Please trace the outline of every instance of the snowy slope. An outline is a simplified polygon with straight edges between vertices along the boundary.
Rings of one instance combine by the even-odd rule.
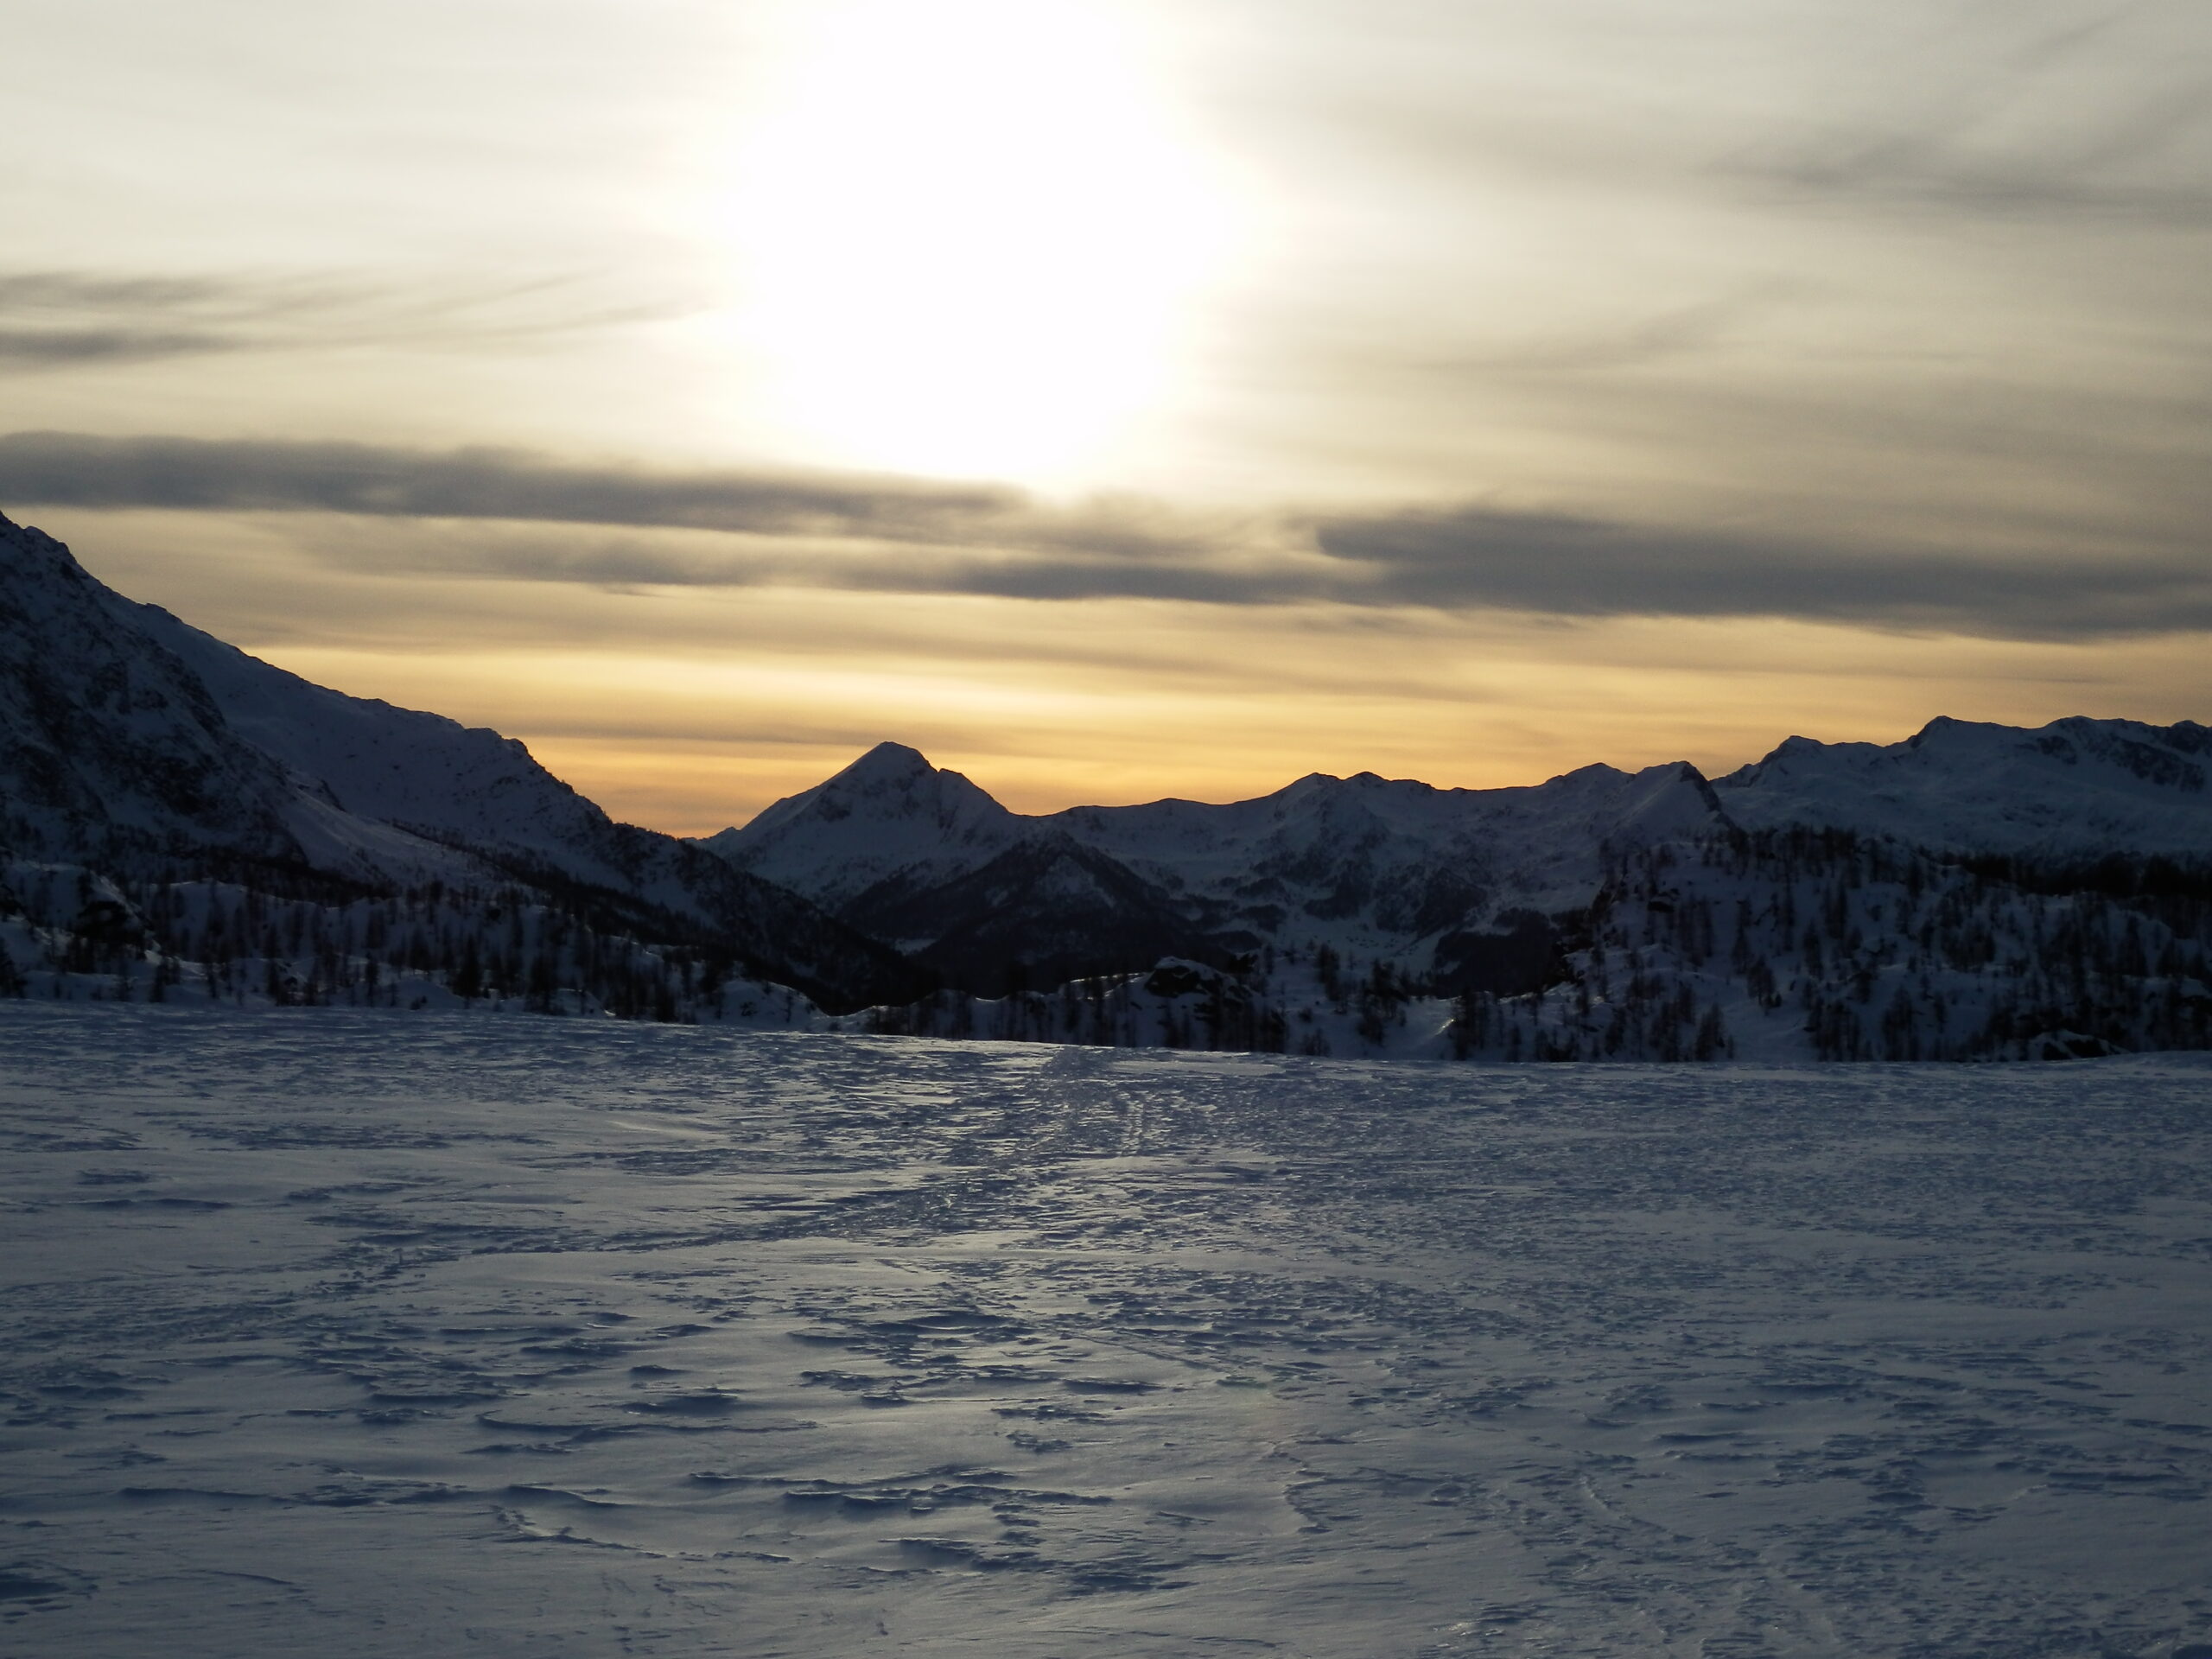
[[[441,841],[530,848],[602,881],[618,874],[588,851],[609,822],[601,810],[537,764],[521,741],[437,715],[352,696],[311,683],[181,622],[164,609],[124,603],[143,630],[190,667],[207,688],[232,731],[311,782],[314,794],[353,818],[414,829]],[[312,836],[315,820],[301,825]]]
[[[487,890],[515,883],[564,904],[593,907],[597,926],[635,931],[736,957],[832,1007],[925,991],[928,976],[803,898],[677,839],[616,822],[536,763],[521,743],[439,716],[342,695],[263,663],[156,608],[133,603],[100,585],[52,537],[0,518],[0,849],[38,858],[73,857],[126,880],[230,870],[238,857],[383,887],[459,881]],[[483,925],[499,919],[489,899]]]
[[[213,841],[260,856],[284,856],[296,850],[288,822],[295,789],[281,765],[232,730],[214,697],[186,662],[147,637],[107,602],[113,597],[80,568],[61,543],[0,518],[0,834],[21,848],[59,852],[119,836],[162,845]]]
[[[2212,730],[2190,721],[2163,728],[2131,721],[2074,717],[2032,730],[1940,717],[1900,744],[1827,743],[1792,736],[1763,760],[1714,782],[1727,814],[1749,829],[1796,823],[1846,829],[1935,848],[2066,859],[2094,858],[2115,852],[2212,857]]]
[[[454,722],[343,696],[257,661],[156,608],[124,601],[83,571],[64,544],[0,518],[0,729],[7,732],[6,798],[22,819],[16,837],[45,848],[78,844],[94,826],[137,834],[164,848],[220,847],[368,878],[462,877],[480,867],[451,843],[506,839],[489,796],[515,807],[514,774],[527,768],[588,814],[596,812],[493,733],[466,733]]]
[[[1221,944],[1168,893],[1112,858],[1064,834],[1041,833],[1027,836],[982,866],[925,887],[895,880],[879,884],[845,906],[838,913],[874,935],[898,944],[957,985],[986,995],[1026,987],[1049,987],[1077,977],[1147,970],[1165,957],[1220,953]]]
[[[626,892],[681,912],[698,910],[697,883],[715,874],[685,842],[613,822],[601,808],[538,765],[521,741],[439,715],[350,696],[312,683],[190,626],[160,608],[117,602],[198,674],[232,730],[296,773],[302,787],[288,818],[296,836],[324,862],[352,862],[404,880],[435,865],[408,855],[426,842],[448,861],[456,849],[507,869],[544,866],[575,881]]]

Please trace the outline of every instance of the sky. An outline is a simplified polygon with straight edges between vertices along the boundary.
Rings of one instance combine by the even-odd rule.
[[[1735,767],[1790,735],[1895,741],[1938,715],[2033,725],[2067,715],[2212,719],[2212,11],[2197,0],[397,0],[342,10],[255,0],[10,0],[0,217],[0,511],[61,537],[107,582],[322,683],[500,728],[619,817],[685,835],[739,823],[887,738],[912,744],[1020,808],[1262,794],[1313,770],[1484,786],[1530,783],[1592,761]]]

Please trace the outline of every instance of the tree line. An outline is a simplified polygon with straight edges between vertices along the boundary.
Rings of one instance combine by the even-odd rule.
[[[1467,977],[1484,938],[1423,969],[1379,954],[1361,961],[1323,939],[1270,945],[1223,965],[1179,962],[987,999],[950,991],[857,1015],[851,1028],[943,1038],[1344,1055],[1390,1052],[1485,1060],[1710,1061],[1743,1055],[1890,1061],[2056,1058],[2133,1050],[2212,1048],[2212,864],[2117,856],[2068,863],[1944,854],[1843,831],[1789,829],[1606,849],[1589,905],[1550,918],[1510,912],[1499,950],[1540,964],[1523,988],[1493,989]],[[762,981],[710,938],[660,935],[577,893],[495,881],[379,887],[301,868],[238,862],[224,868],[125,868],[16,861],[0,864],[0,995],[300,1007],[474,1007],[680,1022],[809,1023],[816,1015],[804,997]]]

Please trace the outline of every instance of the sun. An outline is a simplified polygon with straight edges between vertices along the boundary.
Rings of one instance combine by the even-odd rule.
[[[779,417],[829,461],[924,473],[1032,477],[1082,466],[1169,393],[1188,353],[1193,308],[1223,251],[1230,216],[1199,147],[1178,132],[1167,96],[1128,17],[1077,0],[833,0],[794,9],[774,95],[747,138],[725,225],[747,355],[766,365]]]

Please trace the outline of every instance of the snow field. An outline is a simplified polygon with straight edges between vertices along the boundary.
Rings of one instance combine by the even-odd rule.
[[[2158,1055],[2050,1067],[1421,1065],[315,1009],[254,1012],[0,1003],[0,1650],[59,1656],[166,1653],[1157,1656],[2130,1656],[2169,1659],[2212,1637],[2205,1499],[2212,1486],[2212,1065]]]

